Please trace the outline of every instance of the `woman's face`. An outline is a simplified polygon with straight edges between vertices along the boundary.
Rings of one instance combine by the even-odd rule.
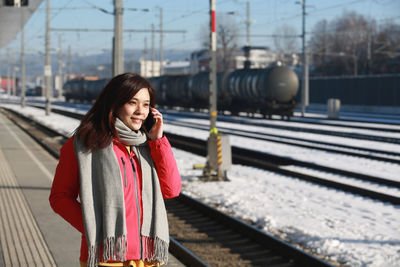
[[[147,117],[149,113],[150,105],[150,96],[149,92],[147,88],[142,88],[135,94],[131,100],[126,103],[118,110],[117,115],[120,120],[127,126],[131,129],[135,131],[139,130]]]

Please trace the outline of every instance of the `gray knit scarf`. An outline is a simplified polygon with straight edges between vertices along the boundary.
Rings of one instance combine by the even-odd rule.
[[[88,267],[94,266],[100,262],[105,262],[109,260],[118,261],[125,261],[128,243],[127,236],[124,198],[122,177],[117,157],[114,152],[112,142],[105,148],[88,151],[80,140],[74,139],[74,148],[78,161],[80,176],[80,195],[84,226],[88,247]],[[134,132],[117,118],[116,123],[116,128],[123,144],[132,146],[135,153],[138,158],[142,172],[142,194],[143,222],[140,230],[141,252],[141,260],[163,262],[167,263],[168,259],[169,233],[166,211],[156,170],[150,152],[146,136],[142,131]],[[100,258],[100,248],[103,252],[104,257]]]

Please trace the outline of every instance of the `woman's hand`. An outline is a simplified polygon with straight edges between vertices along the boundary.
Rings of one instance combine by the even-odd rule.
[[[150,132],[147,133],[148,136],[151,140],[155,140],[163,137],[163,119],[162,115],[158,110],[154,108],[150,108],[150,111],[153,115],[155,122],[153,126],[150,131]]]

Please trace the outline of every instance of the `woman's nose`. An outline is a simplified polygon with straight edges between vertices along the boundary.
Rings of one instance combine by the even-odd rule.
[[[143,114],[145,109],[144,106],[140,105],[138,105],[135,111],[136,114]]]

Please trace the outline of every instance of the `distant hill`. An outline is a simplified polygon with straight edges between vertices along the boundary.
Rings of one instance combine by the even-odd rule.
[[[71,55],[71,72],[75,74],[96,75],[103,77],[111,77],[112,54],[110,50],[102,53],[90,55],[80,55],[76,53]],[[44,59],[43,55],[37,55],[25,54],[26,69],[26,73],[28,81],[34,81],[35,78],[43,74]],[[190,58],[191,51],[187,50],[164,50],[164,60],[178,61],[188,59]],[[133,60],[138,60],[144,56],[143,50],[134,50],[125,50],[125,71],[132,71]],[[58,73],[58,54],[52,54],[51,58],[53,75]],[[68,56],[65,51],[63,55],[63,63],[64,61],[63,73],[68,73]],[[3,77],[6,77],[7,73],[6,65],[3,59],[1,73]],[[159,56],[159,51],[155,50],[155,59],[158,60]],[[147,59],[151,59],[151,50],[147,54]],[[19,65],[20,61],[17,57],[17,65]]]

